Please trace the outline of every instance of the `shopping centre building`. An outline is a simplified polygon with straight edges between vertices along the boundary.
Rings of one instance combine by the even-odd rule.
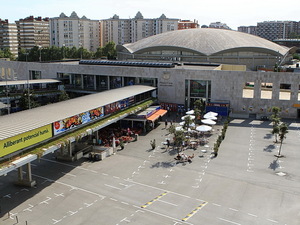
[[[291,72],[256,71],[257,68],[268,68],[276,65],[283,65],[290,59],[290,55],[295,49],[283,47],[259,37],[235,31],[216,29],[204,29],[196,29],[182,30],[164,33],[141,40],[135,43],[117,46],[119,61],[104,61],[86,60],[66,62],[53,62],[45,63],[0,61],[0,76],[2,80],[24,80],[36,78],[43,79],[58,79],[63,82],[67,91],[76,95],[88,94],[131,85],[139,84],[157,87],[157,97],[160,103],[169,104],[173,110],[177,110],[179,105],[187,108],[193,108],[194,101],[201,98],[207,102],[210,102],[210,106],[223,106],[227,107],[232,116],[259,116],[270,114],[271,106],[278,106],[282,108],[282,117],[291,118],[298,118],[300,113],[299,94],[300,74]]]

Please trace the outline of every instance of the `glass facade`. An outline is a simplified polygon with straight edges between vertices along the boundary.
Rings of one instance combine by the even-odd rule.
[[[203,99],[205,101],[210,101],[211,97],[211,81],[209,80],[186,80],[185,83],[185,104],[187,108],[193,108],[194,106],[194,102],[199,99]]]

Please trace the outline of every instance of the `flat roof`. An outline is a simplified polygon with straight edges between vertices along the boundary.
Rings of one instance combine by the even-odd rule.
[[[147,86],[141,85],[133,85],[115,89],[109,90],[102,92],[88,95],[68,100],[23,111],[2,116],[0,116],[0,122],[1,126],[0,131],[0,140],[8,138],[25,132],[39,128],[57,121],[62,120],[87,111],[127,98],[156,89],[156,87]]]
[[[4,86],[9,85],[7,86],[16,85],[27,85],[29,81],[29,84],[33,84],[48,83],[57,83],[61,82],[61,81],[54,79],[38,79],[36,80],[24,80],[8,81],[0,81],[0,86]]]

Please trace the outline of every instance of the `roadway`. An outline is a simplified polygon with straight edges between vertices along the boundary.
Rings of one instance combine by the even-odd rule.
[[[200,147],[195,151],[191,149],[186,150],[188,155],[195,154],[194,162],[184,164],[175,162],[176,151],[161,148],[160,144],[168,136],[163,123],[158,127],[145,136],[139,136],[138,141],[127,144],[125,149],[110,157],[98,162],[90,162],[85,160],[69,163],[55,161],[53,154],[33,162],[32,168],[33,177],[37,182],[37,186],[33,188],[24,188],[12,185],[17,177],[17,171],[13,172],[4,177],[0,177],[1,215],[1,224],[43,224],[103,224],[112,225],[135,224],[170,224],[251,225],[255,224],[273,225],[300,225],[300,184],[299,165],[300,151],[298,151],[300,131],[298,129],[300,123],[292,123],[281,153],[287,157],[276,160],[277,146],[273,144],[273,138],[270,134],[271,128],[269,122],[236,119],[231,122],[217,158],[210,158],[210,147]],[[155,139],[158,146],[153,150],[150,149],[150,140]],[[217,127],[215,127],[215,133],[210,139],[210,144],[216,139]],[[207,153],[200,152],[204,148],[208,149]]]

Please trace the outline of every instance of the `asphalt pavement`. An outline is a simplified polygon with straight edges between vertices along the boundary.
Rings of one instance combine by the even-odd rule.
[[[278,150],[278,144],[274,144],[274,138],[271,134],[271,125],[269,121],[235,119],[230,122],[225,138],[222,143],[217,158],[211,157],[212,147],[221,129],[220,125],[215,126],[207,147],[199,146],[196,150],[190,149],[184,150],[187,155],[195,154],[192,163],[177,163],[174,158],[177,154],[177,150],[173,149],[167,150],[161,144],[168,137],[172,138],[168,133],[163,122],[156,128],[147,134],[139,136],[137,141],[126,144],[124,149],[102,161],[94,162],[83,159],[73,163],[56,161],[53,154],[34,162],[32,166],[33,177],[37,182],[37,186],[32,188],[19,187],[13,184],[17,177],[17,171],[11,173],[4,177],[0,177],[0,196],[1,224],[38,224],[98,224],[113,225],[134,224],[138,225],[171,224],[250,225],[271,225],[276,224],[300,225],[300,166],[299,162],[300,156],[299,146],[300,142],[300,123],[295,121],[289,121],[289,131],[282,147],[282,153],[284,157],[278,159],[274,156]],[[150,143],[155,138],[157,145],[152,151]],[[169,119],[176,120],[173,114]]]

